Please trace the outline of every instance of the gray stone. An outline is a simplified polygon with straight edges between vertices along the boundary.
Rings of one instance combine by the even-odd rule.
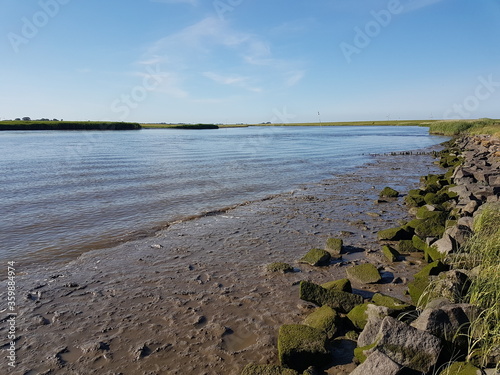
[[[364,347],[373,344],[376,340],[381,324],[385,317],[389,315],[390,309],[386,307],[382,306],[377,306],[373,304],[369,304],[365,313],[367,317],[367,322],[363,330],[359,336],[357,342],[359,347]]]
[[[449,236],[455,241],[456,245],[461,246],[465,243],[465,242],[472,234],[472,233],[469,227],[456,225],[450,228],[449,228],[445,231],[445,235]]]
[[[395,362],[390,358],[388,356],[377,350],[367,357],[366,361],[355,369],[350,375],[397,375],[401,373],[402,366]]]
[[[387,317],[382,321],[376,342],[376,349],[387,355],[394,361],[405,367],[425,373],[429,372],[432,367],[437,363],[442,347],[441,340],[435,336],[427,332],[419,330],[391,317]]]
[[[444,234],[442,238],[433,243],[432,246],[434,248],[440,253],[446,255],[455,251],[456,250],[456,246],[453,239],[448,234]]]
[[[458,223],[457,221],[458,226],[468,227],[471,231],[473,228],[473,218],[471,217],[461,217],[460,219],[459,217]]]
[[[423,331],[426,331],[441,339],[455,344],[462,348],[467,348],[467,334],[470,321],[478,315],[477,308],[469,304],[451,304],[435,308],[426,308],[420,315],[411,325],[413,327]]]
[[[472,200],[466,204],[465,207],[462,208],[462,213],[469,215],[473,215],[474,212],[478,209],[479,205],[479,204],[476,200]]]

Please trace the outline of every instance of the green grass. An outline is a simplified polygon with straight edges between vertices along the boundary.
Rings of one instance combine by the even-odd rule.
[[[0,130],[57,130],[137,130],[142,128],[139,123],[116,122],[85,121],[84,121],[0,121]]]
[[[424,124],[429,127],[429,133],[434,134],[453,136],[464,133],[473,134],[487,134],[495,136],[500,136],[500,120],[488,119],[480,119],[476,120],[445,120]]]
[[[473,277],[471,285],[464,301],[478,307],[481,311],[478,318],[472,322],[469,332],[469,350],[468,359],[473,360],[484,366],[488,361],[489,354],[500,349],[500,227],[498,223],[500,219],[500,204],[486,204],[483,210],[474,222],[474,234],[462,249],[460,253],[450,259],[455,269],[477,269],[477,276]],[[500,364],[497,364],[497,369],[500,370]]]

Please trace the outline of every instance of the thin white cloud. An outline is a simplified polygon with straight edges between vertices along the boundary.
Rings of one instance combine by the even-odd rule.
[[[411,12],[427,7],[431,6],[446,0],[407,0],[402,4],[403,8],[403,12],[401,13],[407,13]]]
[[[287,74],[286,83],[287,86],[290,87],[294,86],[300,82],[305,75],[305,71],[292,71]]]
[[[204,72],[203,75],[213,81],[219,84],[233,86],[238,87],[254,92],[260,92],[263,90],[256,87],[252,87],[249,82],[251,80],[250,77],[247,77],[235,75],[223,75],[213,72]]]

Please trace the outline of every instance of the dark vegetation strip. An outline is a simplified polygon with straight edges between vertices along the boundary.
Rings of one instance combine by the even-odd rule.
[[[41,130],[101,130],[105,131],[120,130],[138,130],[142,128],[140,124],[136,123],[120,122],[98,122],[90,121],[86,122],[70,121],[2,121],[0,124],[0,130],[10,131]]]

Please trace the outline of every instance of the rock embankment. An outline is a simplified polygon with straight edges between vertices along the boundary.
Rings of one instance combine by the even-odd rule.
[[[354,360],[358,365],[350,374],[391,375],[418,374],[462,375],[469,374],[493,374],[500,359],[500,348],[493,348],[488,361],[480,363],[470,356],[469,326],[482,314],[477,306],[462,302],[475,276],[474,270],[451,267],[452,260],[468,255],[460,251],[474,233],[474,222],[486,203],[498,205],[500,194],[500,141],[484,136],[471,137],[466,136],[447,143],[445,150],[440,153],[439,165],[447,170],[444,174],[423,176],[421,187],[408,192],[404,199],[414,219],[400,226],[378,232],[378,238],[382,246],[381,251],[390,263],[397,261],[406,254],[420,254],[427,263],[407,286],[411,304],[378,292],[368,299],[352,292],[351,283],[378,283],[381,276],[376,268],[368,264],[347,268],[347,278],[320,285],[307,281],[300,283],[300,298],[319,307],[300,324],[281,326],[278,339],[279,365],[247,365],[241,375],[288,375],[328,373],[329,365],[339,345],[346,340],[355,341]],[[335,239],[328,239],[325,250],[315,249],[307,254],[301,261],[315,266],[326,266],[331,255],[337,256],[343,245],[331,254],[329,250]],[[398,192],[387,188],[380,195],[386,197],[398,197]]]

